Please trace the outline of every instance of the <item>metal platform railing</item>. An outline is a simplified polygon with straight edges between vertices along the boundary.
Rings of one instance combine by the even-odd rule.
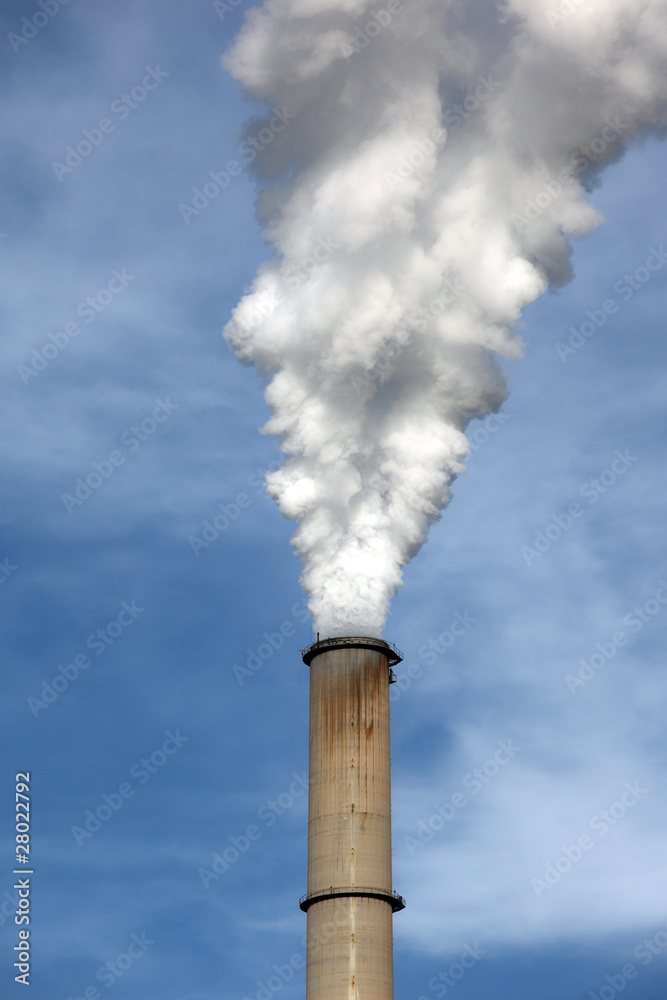
[[[304,660],[308,665],[316,653],[331,649],[350,647],[374,649],[383,653],[388,657],[389,666],[394,666],[403,660],[403,656],[400,650],[392,643],[385,640],[364,636],[344,636],[320,638],[314,643],[300,651]]]
[[[315,903],[322,900],[340,897],[348,897],[353,896],[379,899],[389,903],[392,908],[392,912],[398,912],[406,907],[405,899],[396,892],[369,887],[347,886],[349,887],[331,887],[327,889],[315,891],[302,896],[299,901],[300,909],[305,912]]]

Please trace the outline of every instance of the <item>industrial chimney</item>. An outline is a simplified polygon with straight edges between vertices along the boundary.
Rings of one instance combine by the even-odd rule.
[[[389,685],[394,678],[391,667],[403,659],[394,646],[382,640],[364,637],[339,637],[322,640],[302,651],[304,661],[310,668],[309,821],[308,834],[308,892],[300,901],[300,908],[308,913],[306,1000],[393,1000],[392,914],[405,907],[404,899],[392,891],[389,702]]]

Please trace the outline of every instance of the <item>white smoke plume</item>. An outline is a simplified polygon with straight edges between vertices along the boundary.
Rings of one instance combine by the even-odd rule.
[[[264,264],[224,331],[239,360],[272,377],[265,395],[273,415],[263,430],[279,436],[287,460],[266,481],[284,516],[299,522],[292,542],[304,565],[302,580],[317,631],[324,635],[359,634],[382,635],[391,599],[401,585],[402,568],[419,550],[450,497],[450,487],[470,449],[464,432],[470,420],[498,410],[507,392],[498,358],[520,359],[523,344],[513,330],[523,310],[548,288],[571,280],[569,237],[583,237],[604,221],[586,199],[596,176],[634,140],[662,130],[667,120],[667,0],[268,0],[248,13],[244,27],[223,63],[250,97],[272,109],[247,127],[261,189],[257,211],[275,256]]]

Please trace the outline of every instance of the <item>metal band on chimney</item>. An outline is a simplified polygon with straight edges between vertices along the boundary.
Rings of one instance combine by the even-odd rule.
[[[300,909],[305,912],[315,903],[326,899],[355,896],[379,899],[389,903],[394,913],[403,910],[406,905],[405,899],[396,892],[366,887],[332,887],[328,890],[309,893],[301,897],[299,901]]]

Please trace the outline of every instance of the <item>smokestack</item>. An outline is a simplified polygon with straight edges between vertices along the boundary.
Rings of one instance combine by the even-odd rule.
[[[403,659],[394,646],[382,640],[365,637],[338,637],[321,640],[301,652],[310,670],[309,817],[308,836],[308,892],[300,901],[300,908],[308,913],[306,1000],[393,1000],[393,953],[392,914],[405,907],[404,899],[392,890],[391,849],[390,738],[389,685],[394,677],[391,667]]]

